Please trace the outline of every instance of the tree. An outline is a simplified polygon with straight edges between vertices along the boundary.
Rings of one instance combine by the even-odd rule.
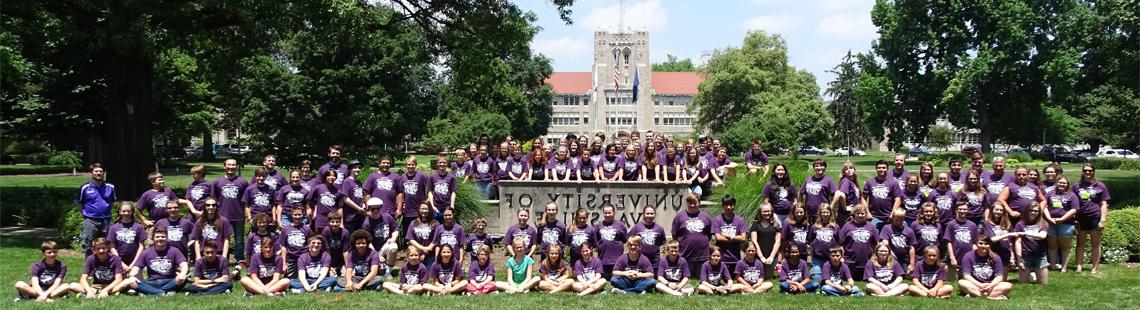
[[[441,118],[430,121],[427,126],[428,134],[424,142],[425,148],[437,150],[448,150],[463,146],[476,140],[485,133],[491,141],[503,141],[511,132],[511,122],[503,115],[495,112],[481,111],[474,111],[455,118]]]
[[[862,101],[858,96],[858,90],[860,74],[856,66],[855,58],[849,50],[841,63],[828,72],[836,74],[836,79],[828,83],[826,94],[834,98],[826,108],[835,121],[835,126],[830,134],[833,145],[841,145],[846,146],[848,142],[855,148],[866,148],[870,143],[871,137],[863,121],[863,114]]]
[[[945,149],[954,143],[954,133],[952,129],[946,126],[935,126],[930,131],[925,142],[926,145],[932,147]]]
[[[714,53],[706,68],[707,79],[699,86],[700,92],[689,107],[690,111],[697,109],[697,127],[701,130],[708,130],[715,136],[724,137],[729,148],[735,152],[747,147],[752,138],[762,138],[766,149],[789,149],[804,144],[817,144],[827,141],[834,121],[824,108],[814,76],[809,72],[797,69],[787,63],[786,44],[778,35],[768,35],[761,31],[748,33],[741,48],[730,48]]]
[[[669,54],[665,62],[652,64],[652,70],[655,72],[694,72],[698,70],[690,58],[679,60],[676,56]]]

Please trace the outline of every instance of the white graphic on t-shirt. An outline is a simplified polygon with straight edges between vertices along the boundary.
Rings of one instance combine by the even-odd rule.
[[[438,195],[449,195],[450,191],[449,185],[447,181],[440,180],[434,183],[433,189],[434,193]]]
[[[936,242],[938,237],[938,228],[928,226],[921,228],[920,233],[921,237],[926,241],[930,243]]]
[[[725,224],[727,225],[723,225],[720,229],[722,235],[731,236],[735,236],[737,235],[737,231],[736,227],[731,225],[732,224]]]
[[[541,239],[544,244],[558,244],[560,237],[559,231],[556,229],[544,229],[542,233]]]
[[[887,199],[890,192],[890,188],[881,184],[879,184],[872,187],[871,193],[874,198],[881,199]]]
[[[635,171],[637,168],[637,162],[633,161],[627,161],[624,166],[624,170],[631,172]]]
[[[976,263],[973,267],[973,276],[978,279],[991,279],[994,273],[993,266],[987,263]]]
[[[967,200],[969,204],[974,206],[978,206],[982,205],[984,197],[980,195],[974,194],[972,193],[967,195]]]
[[[191,189],[190,194],[191,198],[196,201],[202,199],[205,195],[205,189],[200,186],[196,186]]]
[[[966,244],[970,244],[973,240],[971,230],[967,227],[958,227],[955,231],[954,236],[955,240],[960,243]]]
[[[43,270],[39,277],[38,278],[41,284],[42,283],[50,283],[54,282],[54,281],[57,276],[56,272],[53,270]]]
[[[270,187],[272,189],[276,189],[278,186],[278,180],[275,178],[270,177],[265,179],[264,183]]]
[[[500,171],[506,171],[507,165],[506,167],[507,163],[506,161],[502,161],[496,163]]]
[[[311,277],[315,277],[319,275],[320,275],[322,267],[320,263],[318,262],[310,262],[305,268],[305,270],[306,276]]]
[[[447,231],[445,231],[441,233],[440,238],[440,244],[443,245],[449,245],[453,247],[454,248],[458,243],[456,236],[453,232]]]
[[[215,240],[219,237],[219,233],[213,225],[206,225],[202,230],[202,237],[206,239],[207,240]]]
[[[831,228],[822,228],[816,231],[816,239],[822,242],[829,243],[833,242],[834,232]]]
[[[489,171],[490,166],[485,162],[481,162],[476,165],[477,172],[480,173],[488,173]]]
[[[1018,189],[1017,194],[1020,198],[1028,200],[1034,200],[1037,196],[1037,191],[1032,188],[1028,187],[1022,187]]]
[[[885,283],[889,283],[893,279],[893,275],[894,275],[892,270],[887,268],[880,268],[875,271],[875,278],[881,282]]]
[[[521,231],[516,232],[513,238],[517,239],[522,240],[525,245],[529,247],[531,244],[531,238],[529,234],[524,231],[519,230]]]
[[[599,230],[600,238],[604,241],[612,241],[615,239],[617,230],[610,226],[604,226]]]
[[[311,184],[307,183],[301,183],[302,188],[308,191],[308,190],[312,190],[312,188]]]
[[[921,282],[926,286],[932,286],[936,283],[937,279],[937,273],[935,272],[923,272],[921,275]]]
[[[690,218],[685,221],[685,229],[692,233],[696,233],[703,232],[706,226],[705,222],[698,218]]]
[[[233,199],[237,198],[239,189],[236,185],[231,184],[227,184],[222,187],[222,195],[224,198],[228,198]]]
[[[904,206],[905,210],[910,211],[914,211],[918,209],[921,203],[921,199],[918,197],[914,197],[912,198],[906,198],[904,201]]]
[[[389,235],[389,228],[387,224],[383,224],[375,227],[374,226],[373,232],[374,238],[376,238],[387,239]]]
[[[450,270],[442,270],[441,268],[441,270],[438,277],[439,277],[439,281],[442,283],[451,283],[453,279],[453,272]]]
[[[514,174],[519,174],[523,173],[523,165],[520,163],[516,163],[511,166],[511,172]]]
[[[116,236],[116,240],[124,244],[134,244],[137,237],[136,231],[132,229],[128,228],[122,228],[117,232]]]
[[[807,231],[805,230],[799,229],[795,229],[793,232],[793,241],[796,243],[801,244],[805,244],[807,241]]]
[[[722,277],[721,273],[717,272],[710,272],[707,276],[707,281],[711,284],[717,285],[721,283]]]
[[[271,204],[270,203],[269,195],[264,193],[259,193],[254,196],[253,203],[258,206],[267,207]]]
[[[871,237],[871,233],[866,229],[863,228],[859,228],[853,231],[852,231],[851,235],[852,239],[859,243],[868,243]]]
[[[167,236],[168,241],[175,242],[181,242],[184,234],[182,227],[173,226],[167,227]]]
[[[413,180],[409,180],[404,183],[404,193],[407,195],[413,195],[411,196],[417,195],[419,189],[418,184],[418,183]]]
[[[333,207],[336,203],[336,197],[335,195],[331,193],[325,192],[320,195],[319,202],[323,205],[327,207]]]
[[[432,232],[432,227],[428,225],[424,224],[425,225],[417,225],[413,230],[414,235],[418,239],[423,239],[425,240],[429,238]]]
[[[94,272],[94,276],[97,280],[104,281],[112,281],[115,275],[113,271],[110,267],[104,266],[100,266],[95,268]]]
[[[258,275],[263,278],[270,277],[275,273],[276,266],[264,264],[259,266],[258,271]]]
[[[345,178],[344,177],[344,173],[338,170],[336,170],[336,179],[334,180],[334,184],[338,185],[342,184]]]
[[[668,267],[665,271],[665,276],[668,280],[673,281],[678,281],[681,279],[682,275],[682,271],[680,267]]]
[[[411,284],[419,283],[419,278],[418,274],[412,273],[410,272],[405,275],[405,283],[413,283]]]
[[[801,270],[797,268],[793,269],[789,268],[786,272],[787,274],[787,278],[792,281],[801,281],[802,279],[802,272]]]
[[[952,207],[953,203],[952,197],[948,196],[939,196],[936,200],[936,205],[939,210],[943,210],[944,211],[948,210]]]
[[[393,182],[391,179],[383,178],[378,178],[376,181],[376,187],[380,189],[385,191],[389,191],[393,189]]]
[[[287,242],[290,247],[299,248],[305,246],[305,236],[303,232],[294,230],[289,233],[287,237]]]
[[[788,198],[789,193],[786,187],[780,187],[777,191],[777,195],[776,195],[778,200],[787,200]]]
[[[805,191],[810,195],[817,195],[821,192],[822,188],[822,183],[818,182],[808,182],[805,187]]]
[[[166,204],[169,199],[169,197],[164,194],[159,194],[161,195],[156,196],[151,199],[152,205],[153,207],[158,208],[163,208],[167,205]]]
[[[1099,193],[1099,192],[1095,187],[1089,186],[1090,187],[1080,188],[1078,191],[1078,195],[1080,199],[1084,200],[1088,200]]]
[[[1009,231],[1004,228],[999,226],[993,226],[992,229],[994,236],[999,236],[1007,234],[1008,232]]]
[[[650,230],[646,230],[639,233],[639,234],[642,238],[642,244],[645,245],[654,245],[658,234],[654,231]]]
[[[171,260],[167,258],[163,257],[156,257],[148,263],[149,268],[156,273],[165,275],[170,273],[173,269],[173,265]]]
[[[608,172],[613,172],[616,168],[616,163],[614,162],[604,161],[602,167],[603,165],[603,169]]]
[[[759,269],[751,266],[748,266],[742,275],[745,281],[751,283],[757,283],[760,279],[760,273],[761,273]]]
[[[304,200],[304,194],[301,192],[295,191],[291,191],[286,194],[285,198],[291,203],[300,202]]]
[[[571,233],[571,245],[575,247],[581,246],[583,244],[588,241],[588,235],[583,231],[579,230]]]
[[[1006,186],[1004,182],[1000,181],[993,181],[988,184],[987,183],[986,190],[990,193],[1001,193],[1001,191],[1005,189]]]
[[[598,273],[592,268],[588,267],[583,267],[583,271],[581,273],[578,277],[580,281],[585,282],[589,280],[594,279],[598,277]]]
[[[892,247],[897,248],[906,248],[908,245],[906,236],[901,234],[893,234],[891,237],[891,243]]]

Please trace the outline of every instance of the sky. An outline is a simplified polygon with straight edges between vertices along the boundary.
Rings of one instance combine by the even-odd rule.
[[[555,6],[548,0],[521,0],[516,2],[522,9],[534,12],[538,17],[537,23],[542,29],[531,43],[532,50],[550,57],[555,71],[589,71],[592,60],[593,31],[600,29],[617,30],[620,10],[624,6],[624,24],[628,30],[648,30],[651,63],[666,61],[668,54],[682,59],[689,58],[701,65],[713,50],[739,46],[749,30],[764,30],[769,33],[778,33],[787,41],[790,64],[814,74],[823,94],[827,82],[834,80],[834,74],[828,73],[850,49],[853,53],[869,51],[872,40],[878,39],[877,28],[871,23],[870,12],[875,0],[740,0],[692,1],[670,0],[577,0],[572,8],[573,25],[566,25],[559,17]]]

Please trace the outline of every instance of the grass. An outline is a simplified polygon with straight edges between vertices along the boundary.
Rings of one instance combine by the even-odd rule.
[[[330,306],[347,309],[381,304],[396,309],[427,309],[462,306],[475,309],[596,308],[619,308],[691,309],[792,308],[801,309],[847,307],[882,309],[1006,309],[1010,308],[1035,309],[1069,309],[1073,308],[1100,309],[1133,308],[1140,299],[1140,274],[1136,268],[1119,265],[1102,267],[1102,274],[1052,273],[1049,286],[1016,284],[1009,301],[996,302],[983,299],[954,297],[950,300],[933,300],[910,297],[886,298],[830,298],[816,295],[792,296],[772,292],[748,296],[740,296],[675,298],[659,294],[635,295],[604,295],[581,298],[569,293],[551,294],[534,292],[523,295],[502,294],[482,296],[401,296],[385,293],[324,293],[288,295],[281,298],[243,298],[238,284],[229,295],[205,296],[180,296],[161,298],[118,296],[107,300],[93,301],[71,298],[50,304],[38,304],[31,302],[12,303],[11,299],[0,300],[0,305],[22,309],[95,308],[149,308],[184,307],[190,304],[202,309],[218,309],[238,307],[255,308],[314,308]],[[40,257],[37,238],[0,236],[0,282],[4,283],[0,296],[16,297],[16,292],[10,285],[18,280],[26,280],[27,267]],[[79,257],[72,252],[66,252],[60,256],[70,269],[66,281],[77,281],[82,265]],[[500,270],[499,279],[505,275]]]

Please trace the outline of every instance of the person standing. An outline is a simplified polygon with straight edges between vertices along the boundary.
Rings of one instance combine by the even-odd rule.
[[[245,235],[245,225],[246,219],[242,199],[245,191],[249,184],[245,179],[237,175],[238,164],[236,159],[231,158],[224,161],[225,175],[218,177],[214,182],[214,188],[213,193],[219,205],[219,212],[220,216],[228,221],[233,231],[240,235]],[[228,253],[234,253],[235,259],[240,262],[244,262],[244,238],[236,238]]]
[[[343,148],[339,145],[331,145],[328,154],[330,161],[324,164],[318,169],[317,175],[323,177],[325,172],[331,170],[336,172],[336,177],[333,183],[335,186],[340,187],[345,179],[349,176],[349,168],[341,159],[341,153],[343,152]]]
[[[91,241],[98,237],[103,237],[107,235],[108,229],[111,224],[111,205],[117,198],[114,185],[104,181],[105,171],[100,163],[93,163],[90,167],[91,179],[80,187],[79,192],[75,199],[77,212],[80,212],[84,219],[80,237],[82,249],[86,252],[90,247]]]
[[[263,161],[263,166],[267,172],[267,176],[265,182],[273,191],[277,191],[281,187],[287,184],[286,176],[275,169],[277,159],[276,155],[270,154],[264,156]]]

